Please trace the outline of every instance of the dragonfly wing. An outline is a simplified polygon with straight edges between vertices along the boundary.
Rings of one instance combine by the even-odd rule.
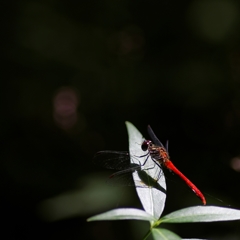
[[[133,186],[135,185],[133,179],[132,173],[135,171],[139,171],[141,170],[141,166],[137,164],[130,164],[127,169],[119,171],[110,175],[108,180],[106,181],[111,185],[117,185],[124,186],[122,185],[129,186]]]
[[[97,153],[96,153],[93,159],[93,162],[98,165],[108,169],[123,170],[124,170],[131,167],[130,162],[130,156],[128,152],[110,151],[101,151]]]
[[[162,143],[160,141],[156,136],[151,127],[150,126],[149,124],[147,128],[148,132],[148,133],[154,143],[155,144],[159,146],[164,147]]]

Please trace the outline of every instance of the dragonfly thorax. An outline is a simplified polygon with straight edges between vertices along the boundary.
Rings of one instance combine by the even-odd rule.
[[[161,163],[169,160],[169,156],[168,153],[164,147],[159,146],[152,143],[152,141],[148,140],[144,140],[141,146],[142,150],[144,151],[148,151],[150,156],[161,164],[163,164]]]

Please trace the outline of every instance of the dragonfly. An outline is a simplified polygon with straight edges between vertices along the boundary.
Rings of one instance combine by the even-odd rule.
[[[153,167],[158,167],[162,170],[162,166],[180,177],[186,184],[195,194],[202,201],[203,205],[206,205],[206,200],[204,196],[200,190],[181,172],[177,169],[170,159],[168,151],[168,141],[165,147],[156,136],[149,124],[147,128],[149,136],[153,140],[144,140],[141,145],[141,149],[147,153],[140,156],[130,156],[129,152],[109,151],[101,151],[96,154],[94,158],[94,162],[109,169],[120,170],[110,175],[109,179],[116,179],[117,181],[121,180],[127,181],[127,186],[130,181],[125,179],[129,179],[129,173],[136,171],[140,173],[144,171],[143,167],[147,161],[153,161],[154,164]],[[141,164],[134,164],[130,164],[130,157],[139,158],[146,157],[145,161]],[[149,176],[152,184],[157,182],[161,176],[157,176],[157,180],[153,178]],[[162,186],[157,185],[158,190],[165,190],[160,187]]]

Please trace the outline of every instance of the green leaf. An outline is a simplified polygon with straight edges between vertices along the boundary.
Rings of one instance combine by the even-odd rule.
[[[240,210],[228,208],[219,207],[211,206],[199,206],[195,207],[191,207],[179,210],[169,214],[165,216],[158,221],[158,225],[159,224],[163,222],[172,223],[196,222],[206,222],[223,221],[240,220]]]
[[[154,221],[158,220],[148,213],[144,211],[139,209],[129,208],[123,208],[119,209],[115,209],[98,215],[96,215],[87,219],[87,221],[93,221],[112,220],[137,220],[150,221]]]
[[[177,239],[181,240],[181,238],[179,236],[172,232],[166,229],[160,228],[153,228],[151,231],[154,239],[157,240],[179,240]]]
[[[133,172],[133,177],[135,184],[137,193],[145,211],[153,216],[158,220],[161,215],[165,205],[166,195],[166,184],[164,175],[162,170],[154,163],[150,157],[146,160],[147,156],[139,157],[147,154],[143,150],[142,152],[141,145],[144,139],[142,135],[131,122],[126,122],[129,138],[129,151],[131,156],[131,163],[136,164],[142,165],[142,171],[137,171]],[[158,181],[154,180],[161,175]],[[139,183],[142,183],[141,187]]]

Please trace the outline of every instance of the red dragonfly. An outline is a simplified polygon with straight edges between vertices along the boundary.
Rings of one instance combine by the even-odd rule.
[[[115,169],[119,171],[111,175],[110,178],[111,180],[122,181],[129,185],[130,180],[129,174],[135,171],[139,171],[143,172],[142,168],[149,159],[149,158],[160,168],[163,166],[169,170],[173,172],[180,177],[201,200],[204,205],[206,205],[206,201],[205,198],[199,189],[184,175],[177,169],[171,161],[168,152],[168,141],[165,148],[160,141],[156,136],[150,126],[148,126],[148,132],[153,142],[149,140],[144,140],[141,146],[142,150],[147,152],[147,154],[140,156],[130,156],[129,152],[107,151],[100,151],[95,155],[94,162],[105,167],[109,169]],[[147,157],[143,164],[130,164],[130,157]],[[158,185],[158,189],[162,191],[161,187]],[[157,182],[160,176],[156,179],[153,180]]]
[[[196,196],[200,198],[204,206],[205,204],[206,206],[206,201],[204,196],[198,188],[183,174],[177,169],[171,161],[168,152],[168,144],[167,142],[166,149],[163,145],[158,139],[154,133],[150,126],[148,126],[148,132],[150,136],[155,144],[151,143],[153,142],[149,140],[144,140],[141,146],[143,151],[148,151],[148,157],[150,156],[153,161],[160,167],[163,166],[173,172],[181,178],[189,187],[196,195]]]

